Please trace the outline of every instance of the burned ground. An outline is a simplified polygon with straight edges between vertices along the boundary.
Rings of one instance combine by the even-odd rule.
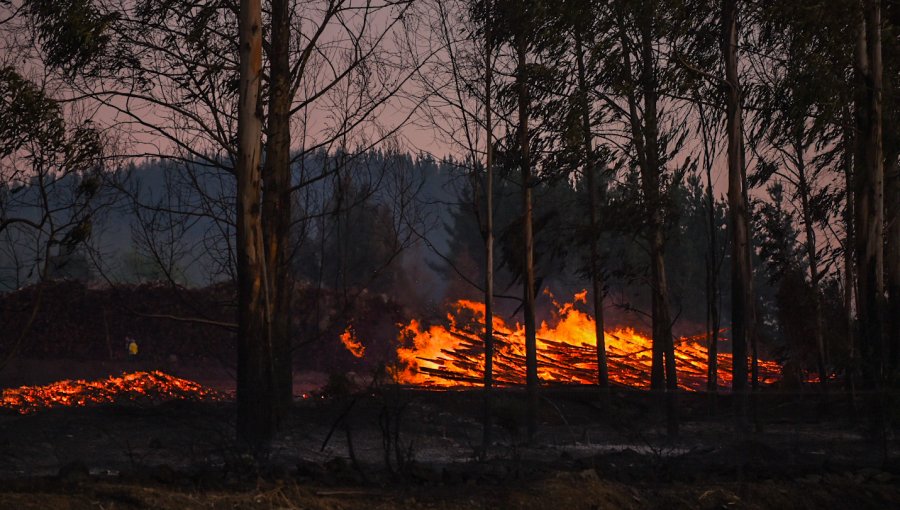
[[[721,398],[711,416],[708,399],[699,394],[681,394],[681,434],[678,440],[668,440],[656,397],[641,391],[617,390],[608,395],[584,388],[546,388],[543,399],[540,434],[532,446],[524,438],[524,399],[516,389],[496,394],[495,441],[487,461],[479,461],[481,397],[478,391],[427,391],[393,386],[353,387],[352,382],[332,380],[327,393],[318,393],[296,404],[267,457],[260,459],[244,454],[234,442],[232,402],[175,401],[164,403],[125,402],[91,407],[51,409],[24,415],[9,412],[0,416],[0,508],[707,508],[888,508],[900,505],[900,468],[895,430],[873,431],[867,423],[848,420],[847,402],[834,398],[828,403],[808,395],[763,394],[756,406],[762,431],[735,436],[729,398]]]

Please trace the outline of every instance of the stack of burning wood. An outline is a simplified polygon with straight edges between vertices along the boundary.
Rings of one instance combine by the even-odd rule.
[[[401,365],[395,373],[395,378],[402,383],[430,386],[472,386],[481,384],[483,377],[483,305],[460,300],[448,317],[448,324],[425,328],[415,321],[404,327],[401,343],[410,347],[399,349],[398,353]],[[561,306],[553,325],[542,324],[538,332],[538,372],[543,382],[565,384],[594,384],[596,380],[597,360],[593,318],[568,303]],[[642,388],[649,388],[652,359],[652,340],[631,328],[624,327],[605,332],[610,381],[618,385]],[[520,325],[510,326],[495,316],[494,321],[495,340],[494,381],[501,386],[523,384],[525,380],[524,330]],[[708,355],[705,336],[680,338],[676,340],[676,363],[681,389],[700,390],[706,387]],[[759,360],[760,382],[767,384],[780,380],[781,366],[773,361]],[[731,380],[732,362],[731,353],[718,353],[718,381],[726,390]]]

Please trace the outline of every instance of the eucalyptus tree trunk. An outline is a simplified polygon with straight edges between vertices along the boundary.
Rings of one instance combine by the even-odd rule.
[[[665,325],[669,330],[668,338],[671,338],[671,320],[661,318],[662,313],[668,313],[667,290],[665,279],[663,222],[660,186],[657,121],[657,96],[655,88],[655,75],[651,63],[653,55],[650,13],[642,13],[640,42],[642,65],[639,81],[627,95],[631,132],[641,176],[641,184],[645,205],[645,220],[649,232],[648,241],[650,248],[651,281],[652,353],[651,378],[651,390],[663,390],[666,386],[666,374],[664,366],[665,354],[668,343],[660,326]],[[624,33],[624,19],[620,18],[620,38],[623,54],[623,83],[634,83],[629,41]],[[638,110],[638,97],[634,90],[640,88],[644,101],[643,118]],[[666,303],[662,301],[661,296],[666,296]]]
[[[517,96],[519,120],[517,137],[520,151],[519,158],[522,186],[524,258],[524,317],[526,337],[525,341],[526,353],[526,384],[528,397],[527,426],[529,440],[533,440],[537,430],[537,419],[539,384],[536,347],[535,286],[533,244],[533,218],[529,139],[529,93],[527,81],[527,42],[524,34],[520,32],[516,34],[517,68]]]
[[[855,266],[854,248],[855,240],[854,169],[857,139],[851,110],[846,110],[844,125],[843,169],[845,188],[845,202],[844,219],[846,234],[843,244],[844,282],[844,307],[845,321],[847,328],[847,342],[849,357],[849,366],[845,375],[845,384],[850,403],[853,403],[859,368],[856,328],[854,313],[854,303],[858,301],[856,297]]]
[[[648,166],[647,148],[645,144],[644,130],[638,109],[638,97],[634,87],[629,87],[626,95],[629,111],[629,126],[631,130],[631,136],[635,151],[637,163],[641,173],[641,179],[645,202],[651,203],[646,191],[647,185],[643,184],[650,174],[646,170]],[[651,371],[651,389],[660,389],[664,387],[664,373],[662,367],[662,353],[661,346],[657,340],[655,327],[656,323],[653,319],[654,328],[651,349],[652,358]],[[630,52],[629,41],[625,34],[625,17],[620,15],[618,22],[623,61],[622,83],[633,85],[634,81],[633,67]],[[654,291],[651,303],[652,309],[651,315],[655,318],[657,302]],[[649,185],[651,195],[653,186]]]
[[[856,117],[858,138],[854,190],[855,206],[856,266],[858,297],[857,307],[860,330],[859,343],[864,387],[870,391],[879,387],[883,376],[884,338],[884,282],[883,273],[884,177],[882,137],[882,69],[881,42],[881,2],[877,0],[865,0],[857,37],[856,67],[857,77]]]
[[[709,243],[707,257],[708,262],[707,273],[708,342],[707,391],[713,395],[718,394],[718,339],[720,323],[718,301],[718,275],[716,251],[717,239],[715,221],[715,203],[712,195],[711,174],[711,169],[707,169],[708,203]]]
[[[726,105],[728,149],[728,211],[732,241],[732,309],[733,389],[738,407],[739,428],[743,428],[746,416],[747,370],[747,350],[749,341],[755,334],[756,322],[752,276],[751,249],[749,230],[749,215],[746,190],[747,186],[745,167],[743,137],[742,93],[738,71],[738,7],[737,0],[723,0],[722,19],[722,49],[725,65],[725,76],[727,88]]]
[[[266,154],[262,177],[263,199],[262,206],[263,230],[266,252],[266,263],[271,312],[272,350],[274,386],[277,416],[282,417],[291,404],[293,396],[292,377],[292,316],[293,274],[290,266],[291,250],[290,228],[291,221],[290,114],[291,101],[290,64],[289,58],[290,42],[290,0],[271,0],[271,32],[269,56],[269,84]]]
[[[651,33],[648,20],[641,41],[643,64],[641,78],[644,100],[644,131],[646,164],[642,181],[648,208],[648,221],[650,233],[650,246],[653,304],[654,345],[660,344],[656,356],[664,359],[664,366],[662,370],[666,389],[677,389],[677,383],[672,336],[669,296],[665,260],[664,207],[661,190],[662,183],[661,166],[659,159],[658,116],[657,109],[658,95],[656,78],[652,62],[654,58]]]
[[[484,98],[486,138],[485,175],[485,287],[485,323],[484,342],[485,346],[484,389],[485,393],[483,429],[483,453],[486,458],[491,442],[492,415],[493,357],[494,350],[493,331],[494,254],[493,205],[493,133],[491,96],[492,92],[492,57],[491,4],[488,0],[486,9],[487,15],[485,22],[485,94]]]
[[[236,248],[238,292],[237,429],[239,439],[255,449],[264,448],[271,439],[275,425],[272,361],[265,255],[261,217],[260,172],[262,122],[259,111],[259,95],[262,72],[262,20],[259,0],[241,0],[239,15],[239,60],[238,155],[235,171],[237,179],[237,244]]]
[[[889,298],[888,307],[889,326],[888,339],[889,358],[888,363],[891,370],[895,372],[900,368],[900,165],[898,165],[898,154],[895,152],[887,157],[886,176],[886,212],[888,216],[886,221],[887,249],[886,257],[888,294]]]
[[[701,120],[704,149],[704,162],[706,179],[708,243],[706,256],[707,298],[707,327],[708,343],[707,376],[707,391],[710,396],[711,412],[715,412],[716,396],[718,389],[718,340],[720,321],[718,301],[719,297],[719,275],[717,259],[717,229],[715,213],[715,200],[713,187],[712,172],[713,163],[711,141],[707,134],[707,122],[701,104],[699,108]]]
[[[619,12],[619,35],[623,56],[623,83],[636,85],[627,93],[631,133],[640,170],[650,251],[651,279],[652,354],[651,377],[651,390],[664,391],[668,433],[672,438],[678,434],[677,406],[675,400],[677,388],[677,378],[675,370],[674,345],[672,336],[664,255],[665,244],[663,206],[661,198],[661,167],[659,159],[657,105],[658,93],[655,73],[652,25],[653,8],[647,8],[637,15],[640,26],[640,38],[639,45],[642,64],[639,80],[635,84],[630,53],[630,44],[626,34],[624,16]],[[643,117],[639,111],[637,94],[634,89],[640,89],[644,102]]]
[[[654,7],[650,6],[638,15],[640,27],[640,49],[641,61],[640,83],[643,99],[643,126],[638,134],[643,140],[643,163],[641,167],[641,181],[645,204],[650,249],[653,345],[653,354],[651,370],[651,389],[665,392],[665,403],[668,435],[673,438],[679,433],[675,397],[678,389],[665,258],[664,203],[662,196],[662,167],[659,154],[658,99],[658,87],[655,63],[653,24]]]
[[[598,385],[602,388],[607,388],[609,384],[607,359],[604,333],[605,329],[603,306],[603,277],[599,259],[599,210],[601,199],[599,195],[598,184],[605,188],[605,184],[595,182],[598,161],[593,149],[591,122],[591,111],[588,99],[588,91],[584,58],[584,51],[581,32],[575,29],[575,44],[580,115],[582,123],[583,141],[583,148],[586,160],[584,167],[589,195],[590,219],[590,266],[595,324],[596,352],[598,368]]]
[[[807,171],[802,140],[795,140],[794,148],[797,167],[798,189],[801,201],[801,215],[804,223],[806,239],[805,244],[809,269],[815,324],[813,334],[815,339],[817,352],[817,366],[820,382],[823,392],[827,389],[827,367],[826,349],[824,339],[824,319],[820,294],[820,285],[821,275],[819,271],[819,261],[816,246],[816,237],[813,216],[810,203],[811,188]]]

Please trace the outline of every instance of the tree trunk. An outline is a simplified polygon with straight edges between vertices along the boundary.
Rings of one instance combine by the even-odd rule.
[[[889,330],[888,334],[889,366],[890,370],[895,373],[900,367],[900,165],[898,165],[898,154],[895,152],[887,158],[886,175],[886,212],[888,216],[886,221],[887,247],[886,260],[889,303],[888,304]]]
[[[658,148],[656,79],[653,68],[652,8],[642,13],[641,26],[641,54],[642,66],[639,86],[644,97],[644,110],[642,119],[638,111],[635,87],[627,94],[631,132],[641,176],[641,183],[644,196],[650,251],[651,277],[652,356],[651,373],[651,390],[664,390],[667,386],[673,390],[666,399],[667,422],[670,435],[677,433],[677,422],[674,399],[677,382],[675,371],[674,344],[672,339],[664,256],[663,208],[660,198],[660,170]],[[619,13],[619,33],[623,54],[623,83],[634,83],[633,73],[628,40],[624,28],[625,24],[624,17]]]
[[[749,230],[749,215],[746,190],[747,185],[744,164],[742,93],[738,71],[738,32],[737,27],[738,9],[737,0],[723,0],[722,20],[722,52],[724,57],[727,88],[727,95],[728,181],[728,195],[730,228],[732,239],[732,316],[733,388],[738,406],[737,418],[742,429],[744,424],[746,411],[747,373],[747,344],[755,334],[755,315]]]
[[[858,36],[856,60],[858,82],[856,109],[858,139],[854,188],[857,279],[858,297],[857,307],[860,326],[859,344],[862,366],[863,386],[869,391],[879,387],[883,376],[884,332],[883,226],[884,214],[884,179],[882,147],[882,73],[881,50],[881,6],[879,0],[865,0]]]
[[[712,170],[713,164],[710,146],[710,141],[707,136],[706,121],[701,104],[700,108],[701,122],[703,122],[704,160],[706,177],[707,199],[708,242],[707,253],[707,280],[708,348],[707,391],[711,396],[711,410],[715,411],[716,395],[718,391],[718,338],[720,323],[718,302],[719,296],[717,244],[717,229],[715,213],[715,201],[712,177]]]
[[[292,316],[293,272],[290,266],[291,252],[290,232],[291,218],[290,117],[291,100],[289,51],[290,47],[290,13],[288,0],[271,0],[271,41],[269,55],[269,76],[270,86],[266,152],[262,178],[263,191],[262,216],[266,253],[266,263],[271,301],[273,372],[277,415],[281,419],[290,406],[293,398],[292,371]]]
[[[492,64],[491,2],[487,1],[487,18],[485,22],[485,97],[484,101],[486,134],[485,216],[485,331],[484,335],[485,351],[484,384],[485,395],[483,433],[483,454],[486,459],[491,442],[492,413],[493,359],[494,344],[493,339],[493,298],[494,276],[494,242],[493,219],[493,141],[491,102],[492,86]]]
[[[535,286],[533,244],[533,221],[529,139],[529,95],[526,72],[527,43],[521,31],[516,37],[518,63],[517,68],[517,88],[519,117],[518,136],[521,177],[522,181],[523,214],[524,266],[524,317],[526,337],[526,384],[528,396],[527,426],[529,440],[533,440],[536,433],[539,383],[537,365],[535,309]]]
[[[713,193],[711,170],[711,165],[708,165],[706,173],[708,196],[708,220],[709,236],[707,256],[707,297],[708,319],[708,344],[707,391],[712,397],[712,402],[715,406],[715,397],[718,392],[718,337],[720,324],[719,311],[718,268],[716,252],[717,248],[717,242],[715,214],[715,201]]]
[[[658,96],[654,59],[652,24],[652,8],[641,15],[641,85],[644,101],[643,133],[646,164],[642,167],[642,181],[649,233],[652,305],[653,357],[651,371],[651,390],[665,390],[667,429],[670,437],[677,436],[678,428],[674,398],[677,390],[677,379],[665,259],[664,205],[661,194],[662,179],[659,153],[657,100]]]
[[[265,447],[272,437],[275,423],[270,337],[266,293],[265,259],[260,211],[260,194],[261,122],[259,104],[259,94],[262,71],[262,20],[259,0],[241,0],[239,22],[240,79],[238,117],[238,158],[235,170],[237,179],[237,226],[238,330],[237,410],[237,431],[239,439],[257,450]]]
[[[671,321],[667,279],[665,264],[664,204],[661,195],[661,166],[659,160],[657,116],[657,94],[652,62],[653,54],[651,35],[647,31],[642,42],[642,57],[643,61],[642,84],[644,92],[644,133],[646,157],[646,165],[642,179],[647,207],[649,229],[653,304],[653,345],[658,346],[654,355],[654,361],[664,362],[664,367],[655,371],[663,375],[667,389],[677,388],[671,327]],[[662,389],[659,384],[656,389]]]
[[[888,299],[887,306],[887,323],[886,352],[888,357],[886,361],[887,377],[896,377],[900,368],[900,159],[900,139],[896,134],[897,126],[892,115],[885,115],[883,132],[891,134],[884,137],[885,201],[884,209],[885,217],[885,258],[886,282]],[[892,105],[896,104],[896,81],[888,78],[885,82],[892,100],[887,102]]]
[[[798,140],[794,143],[797,165],[798,189],[801,201],[801,213],[805,229],[806,239],[805,245],[807,253],[815,323],[813,334],[815,339],[817,352],[817,366],[820,382],[823,392],[827,390],[827,384],[828,376],[827,372],[826,351],[824,339],[824,319],[820,295],[820,281],[819,264],[816,246],[816,236],[810,203],[811,187],[808,180],[802,140]]]
[[[845,374],[845,385],[851,404],[855,400],[854,395],[857,382],[858,368],[856,333],[856,325],[854,319],[854,305],[856,292],[854,251],[855,241],[854,172],[854,166],[857,138],[853,124],[852,111],[847,111],[844,124],[844,152],[843,159],[845,187],[845,201],[844,220],[846,232],[846,237],[843,243],[844,281],[844,310],[847,329],[847,340],[849,359],[849,366]]]
[[[593,148],[592,140],[591,117],[584,59],[584,50],[582,44],[581,35],[576,28],[575,35],[575,41],[579,102],[582,125],[585,160],[584,170],[586,177],[589,196],[590,218],[590,266],[595,324],[596,351],[598,367],[598,385],[602,388],[608,388],[608,369],[604,333],[605,329],[603,307],[603,279],[599,258],[599,211],[600,201],[598,185],[606,187],[604,183],[596,183],[596,167],[598,163]]]

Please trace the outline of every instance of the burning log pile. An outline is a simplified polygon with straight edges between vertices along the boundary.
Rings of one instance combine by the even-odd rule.
[[[78,407],[106,403],[140,402],[155,403],[173,400],[220,400],[223,395],[191,381],[174,377],[159,371],[127,373],[117,377],[113,376],[106,379],[93,381],[77,380],[64,380],[44,386],[27,386],[4,390],[0,399],[0,408],[7,409],[23,414],[28,414],[43,409],[58,407]]]
[[[398,354],[399,364],[393,373],[399,383],[439,387],[480,385],[482,381],[484,365],[483,352],[484,304],[460,299],[448,315],[448,326],[438,325],[425,328],[415,319],[402,328]],[[557,304],[553,324],[542,323],[538,330],[538,369],[541,380],[546,383],[595,384],[597,371],[594,317],[577,309],[574,303],[586,301],[585,292],[576,295],[572,303]],[[652,340],[630,328],[618,328],[605,333],[610,379],[613,383],[648,389],[652,360]],[[525,379],[525,327],[516,323],[513,327],[497,316],[493,319],[495,339],[494,380],[499,385],[523,384]],[[708,352],[704,336],[679,338],[676,342],[676,360],[679,386],[684,389],[698,390],[706,386]],[[732,354],[721,353],[717,355],[719,380],[724,390],[731,384]],[[759,364],[760,382],[771,383],[779,380],[781,369],[777,362],[760,360]]]

